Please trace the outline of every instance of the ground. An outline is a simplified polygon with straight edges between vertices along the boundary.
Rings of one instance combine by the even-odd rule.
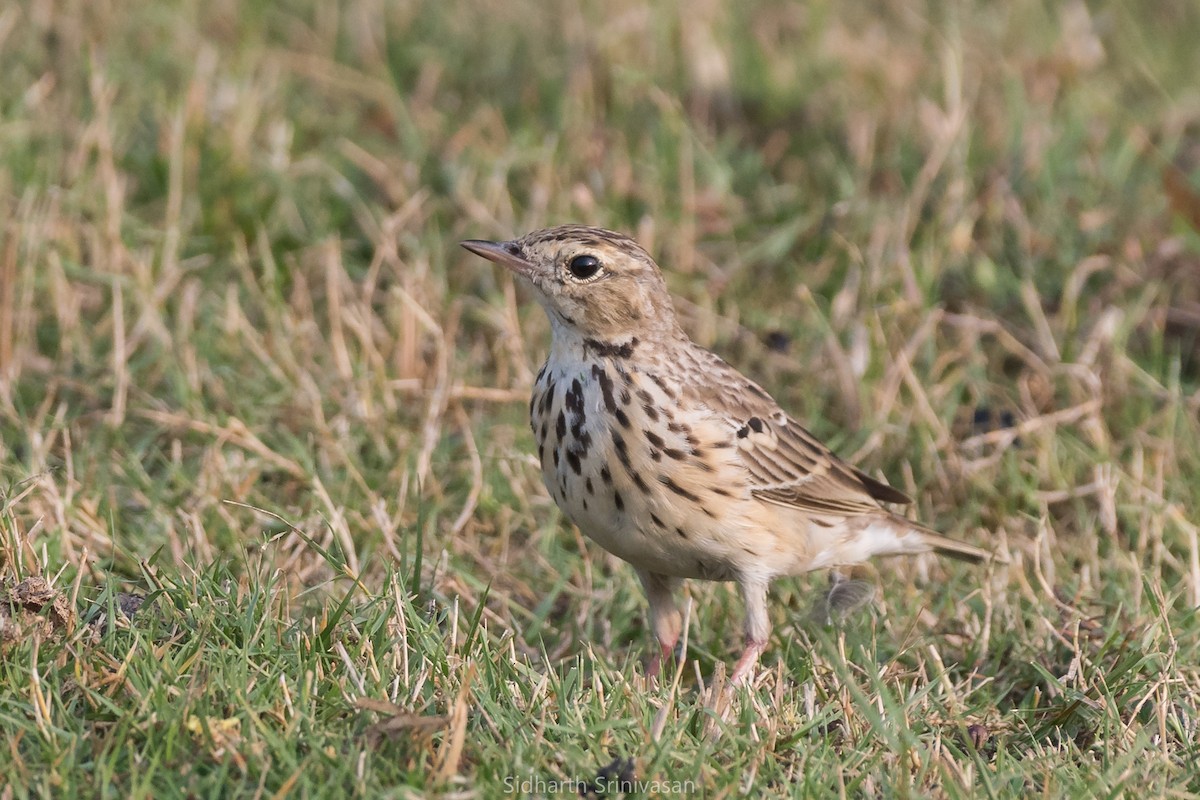
[[[1200,8],[1191,2],[639,2],[194,0],[64,3],[24,0],[0,8],[0,671],[0,797],[498,796],[631,788],[652,796],[1182,796],[1195,793],[1200,717],[1200,263]],[[539,483],[524,406],[549,338],[546,319],[505,273],[457,248],[460,238],[503,238],[571,220],[632,233],[660,259],[687,331],[761,383],[841,454],[918,498],[914,514],[947,534],[991,547],[1003,558],[989,568],[927,559],[886,562],[857,576],[874,600],[842,619],[821,612],[828,575],[781,581],[772,593],[773,636],[753,686],[721,694],[721,671],[739,650],[739,601],[729,586],[692,583],[686,661],[658,684],[641,677],[648,643],[637,577],[568,527]]]

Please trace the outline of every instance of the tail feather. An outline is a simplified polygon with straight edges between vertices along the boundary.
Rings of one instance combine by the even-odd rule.
[[[988,561],[994,557],[993,553],[985,549],[941,535],[937,533],[922,528],[920,531],[921,541],[937,554],[973,563]]]
[[[892,514],[876,516],[852,533],[832,528],[813,528],[813,557],[809,568],[816,569],[840,565],[862,563],[876,557],[910,555],[931,552],[971,562],[980,562],[994,559],[994,554],[983,548],[946,537],[911,520]]]
[[[915,535],[920,546],[907,552],[933,552],[939,555],[973,563],[985,562],[995,559],[995,554],[989,550],[945,536],[932,529],[899,515],[891,514],[889,519],[900,533],[901,541],[911,542],[911,537]]]

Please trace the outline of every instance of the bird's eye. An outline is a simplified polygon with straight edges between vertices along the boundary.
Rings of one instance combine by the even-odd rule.
[[[573,257],[568,264],[568,269],[572,276],[580,280],[587,280],[596,277],[600,270],[601,266],[599,261],[596,257],[589,255],[581,255]]]

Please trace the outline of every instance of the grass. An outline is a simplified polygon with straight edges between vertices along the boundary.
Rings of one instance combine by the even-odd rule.
[[[0,666],[0,797],[571,796],[634,776],[656,796],[1194,796],[1200,713],[1200,348],[1200,103],[1194,3],[879,3],[586,3],[166,2],[55,4],[32,0],[0,9]],[[687,662],[673,680],[647,685],[640,673],[647,635],[635,576],[566,526],[540,485],[525,419],[527,391],[547,345],[548,323],[506,276],[457,248],[462,237],[505,237],[571,220],[632,232],[661,259],[688,331],[763,383],[841,453],[917,496],[920,518],[1008,557],[990,569],[918,559],[877,565],[875,603],[834,627],[812,620],[824,575],[779,582],[773,593],[774,635],[755,686],[728,697],[713,689],[738,648],[739,602],[727,586],[692,584]]]

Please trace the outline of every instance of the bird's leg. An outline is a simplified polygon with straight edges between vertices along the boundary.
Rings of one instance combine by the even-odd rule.
[[[745,650],[734,667],[730,680],[731,685],[745,682],[751,675],[760,655],[765,648],[770,631],[770,624],[767,608],[767,582],[763,581],[744,579],[739,583],[745,609]]]
[[[675,601],[674,594],[681,582],[680,579],[638,569],[637,573],[643,585],[648,602],[650,627],[658,644],[658,652],[653,653],[646,669],[647,676],[657,676],[660,670],[662,661],[670,657],[681,633],[682,625],[682,615]]]

